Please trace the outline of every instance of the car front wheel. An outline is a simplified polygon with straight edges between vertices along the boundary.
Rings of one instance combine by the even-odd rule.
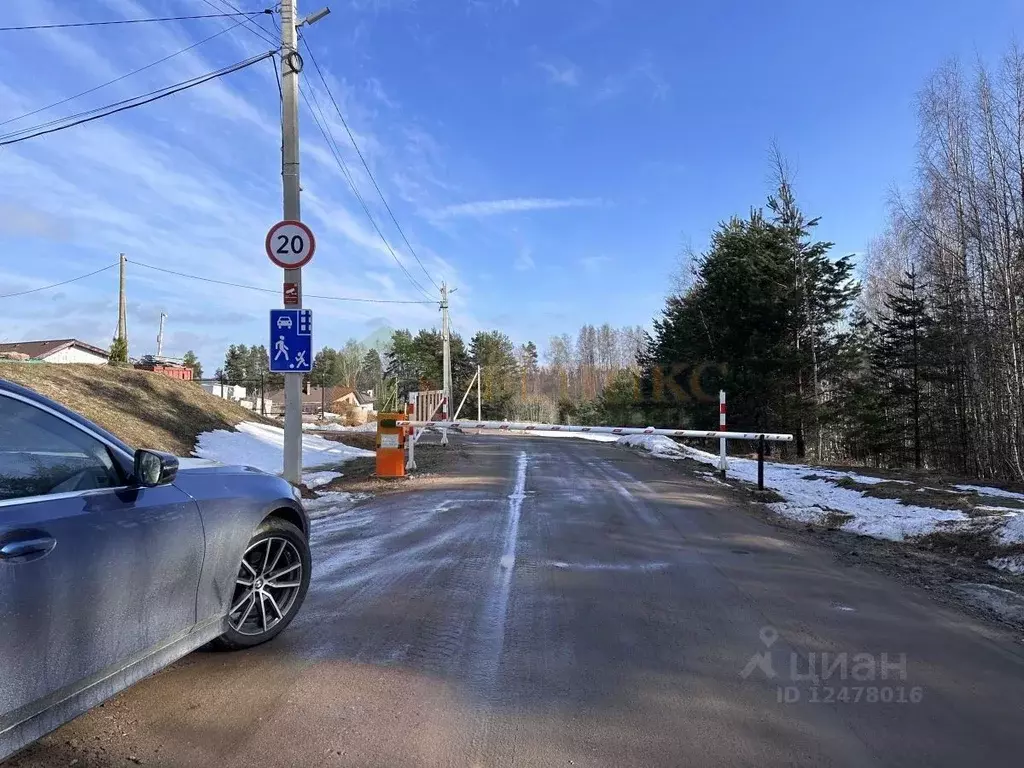
[[[294,617],[302,603],[309,585],[311,563],[308,543],[299,529],[292,524],[276,518],[268,518],[259,527],[246,548],[236,578],[236,586],[228,616],[228,631],[214,642],[219,647],[231,650],[251,647],[268,641],[284,630]]]

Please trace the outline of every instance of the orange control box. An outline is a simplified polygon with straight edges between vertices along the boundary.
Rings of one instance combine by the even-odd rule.
[[[397,421],[407,419],[404,413],[380,413],[377,420],[376,457],[376,474],[380,477],[401,477],[405,475],[405,429],[397,426]]]

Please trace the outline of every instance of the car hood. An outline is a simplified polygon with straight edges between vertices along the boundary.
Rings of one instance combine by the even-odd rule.
[[[179,463],[178,474],[186,473],[191,474],[240,473],[248,473],[269,474],[258,468],[242,465],[226,465],[215,460],[195,457],[177,457]]]

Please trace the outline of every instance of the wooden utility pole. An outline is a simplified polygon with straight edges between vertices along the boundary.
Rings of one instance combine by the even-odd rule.
[[[126,312],[126,257],[124,253],[119,254],[119,297],[118,318],[117,337],[124,340],[127,345]]]

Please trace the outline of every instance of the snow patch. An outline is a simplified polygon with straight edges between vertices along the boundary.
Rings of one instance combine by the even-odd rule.
[[[997,540],[1002,544],[1007,545],[1024,543],[1024,515],[1018,514],[1014,514],[1000,530],[997,535]]]
[[[963,583],[954,586],[957,590],[965,594],[975,602],[991,610],[1003,618],[1019,621],[1024,620],[1024,598],[1016,592],[989,584],[971,583]]]
[[[987,561],[989,565],[997,569],[1007,571],[1016,575],[1024,575],[1024,556],[1011,556],[1009,557],[1000,557]]]
[[[276,475],[283,471],[283,454],[284,432],[281,428],[254,422],[242,422],[235,427],[237,431],[217,430],[200,434],[193,455],[205,459],[210,459],[225,464],[250,466]],[[302,441],[302,464],[304,468],[322,467],[366,456],[374,456],[372,452],[352,447],[314,435],[304,435]]]
[[[364,424],[356,426],[346,426],[333,422],[326,422],[321,424],[314,422],[303,422],[303,429],[309,431],[344,432],[369,433],[377,431],[377,422],[368,422]]]
[[[315,498],[303,500],[303,505],[311,520],[328,517],[346,511],[358,503],[370,497],[372,494],[335,491],[330,491],[319,495]]]
[[[980,511],[997,513],[1001,513],[1007,516],[1019,515],[1023,510],[1016,508],[1003,507],[997,506],[979,505],[972,508],[975,511]]]
[[[858,534],[897,541],[934,532],[940,524],[970,520],[963,512],[901,504],[898,500],[869,497],[861,491],[839,487],[832,481],[848,476],[859,482],[886,481],[850,473],[817,468],[806,465],[764,462],[764,486],[780,493],[787,501],[768,504],[769,508],[778,514],[801,522],[821,523],[832,511],[850,515],[851,519],[839,526],[844,530]],[[751,483],[757,482],[757,461],[749,459],[730,457],[728,477]],[[713,454],[690,447],[677,445],[687,457],[708,465],[717,466],[719,458]],[[806,479],[808,475],[814,475],[817,479]]]
[[[343,476],[341,472],[327,471],[306,472],[303,476],[303,481],[307,488],[314,489],[327,484],[338,478]]]
[[[649,452],[653,455],[664,458],[679,459],[684,458],[686,447],[679,444],[664,435],[657,435],[635,434],[617,438],[617,445],[643,450]]]
[[[972,485],[961,484],[953,486],[958,490],[979,493],[977,494],[988,496],[1008,498],[1020,500],[1024,500],[1024,493],[1019,493],[993,487]]]

